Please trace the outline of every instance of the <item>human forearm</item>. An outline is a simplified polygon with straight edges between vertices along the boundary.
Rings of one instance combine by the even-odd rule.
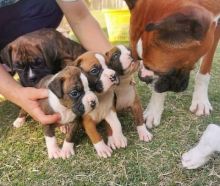
[[[110,43],[107,39],[104,33],[98,23],[90,13],[88,9],[82,0],[79,0],[75,2],[64,2],[60,0],[57,0],[57,2],[61,8],[65,15],[74,32],[79,39],[81,43],[87,50],[98,51],[104,53],[110,49],[111,48],[111,44]]]

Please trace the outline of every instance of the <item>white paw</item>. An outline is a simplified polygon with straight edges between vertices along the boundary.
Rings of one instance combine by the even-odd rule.
[[[75,154],[73,147],[74,144],[72,143],[70,143],[66,141],[64,141],[63,146],[61,152],[61,157],[64,159],[70,158],[72,155],[76,155]]]
[[[137,129],[139,137],[140,140],[143,141],[147,142],[152,140],[153,135],[147,130],[145,125],[144,124],[141,126],[137,126]]]
[[[127,139],[122,133],[120,134],[113,134],[113,135],[108,137],[108,146],[112,148],[112,149],[121,148],[125,148],[127,145]]]
[[[103,140],[95,144],[94,145],[94,146],[97,152],[98,156],[104,158],[111,157],[112,151],[110,147],[105,144]]]
[[[194,97],[192,101],[192,103],[190,107],[190,111],[193,113],[198,116],[206,115],[210,115],[210,113],[213,109],[209,101],[207,96],[202,96],[198,97]]]
[[[24,117],[19,117],[13,122],[13,126],[16,128],[19,128],[24,125],[26,118]]]
[[[208,74],[203,75],[203,74],[198,73],[196,76],[195,85],[194,93],[193,94],[192,103],[190,107],[190,111],[194,113],[198,116],[207,115],[211,114],[210,113],[213,109],[209,101],[208,94],[208,87],[210,79],[210,75]]]
[[[158,126],[160,123],[161,118],[164,108],[164,103],[166,95],[166,93],[158,93],[153,90],[151,98],[147,108],[144,112],[143,115],[145,122],[146,126],[149,128],[153,128],[154,126]]]
[[[55,137],[51,137],[45,136],[46,144],[48,152],[48,155],[49,159],[54,159],[52,158],[56,159],[60,157],[61,157],[61,151],[59,147],[57,146],[56,139]]]
[[[183,167],[187,168],[188,169],[195,169],[203,165],[209,160],[209,156],[204,156],[202,152],[200,152],[196,147],[187,152],[182,155],[182,163]]]

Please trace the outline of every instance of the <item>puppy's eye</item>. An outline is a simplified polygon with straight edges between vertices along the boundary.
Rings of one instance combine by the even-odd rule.
[[[19,70],[23,70],[26,66],[25,64],[20,62],[16,62],[14,65],[15,68]]]
[[[90,74],[93,75],[98,75],[100,71],[98,68],[93,68],[90,70]]]
[[[76,99],[81,95],[79,91],[77,90],[73,90],[69,93],[70,97],[71,97],[75,99]]]
[[[39,58],[38,58],[34,61],[34,65],[39,66],[43,64],[43,60]]]

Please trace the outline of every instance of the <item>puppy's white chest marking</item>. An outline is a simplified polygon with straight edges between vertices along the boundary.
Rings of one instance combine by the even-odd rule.
[[[99,122],[105,118],[109,113],[112,109],[113,103],[114,93],[113,95],[113,90],[108,91],[106,94],[99,96],[98,97],[99,105],[94,109],[96,110],[91,111],[89,114],[92,118],[94,121]]]
[[[61,104],[59,100],[52,91],[49,90],[49,92],[48,101],[50,106],[53,110],[54,112],[58,112],[61,116],[60,124],[61,122],[61,124],[65,124],[73,121],[76,117],[76,116],[72,111],[71,109],[68,109]]]
[[[143,57],[143,48],[142,41],[143,40],[139,39],[136,47],[138,55],[142,60]]]
[[[116,86],[115,92],[117,97],[116,110],[119,111],[123,109],[125,109],[132,106],[134,102],[135,98],[135,91],[133,85],[132,85],[125,83],[123,84],[117,87]]]

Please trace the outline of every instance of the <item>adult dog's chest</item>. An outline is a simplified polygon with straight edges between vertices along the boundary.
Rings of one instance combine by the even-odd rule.
[[[112,109],[113,108],[114,98],[114,94],[113,90],[111,90],[109,91],[103,95],[99,95],[97,96],[98,98],[99,104],[96,109],[90,112],[89,115],[94,121],[98,123],[99,121],[100,123],[103,119],[107,118],[106,117]]]

